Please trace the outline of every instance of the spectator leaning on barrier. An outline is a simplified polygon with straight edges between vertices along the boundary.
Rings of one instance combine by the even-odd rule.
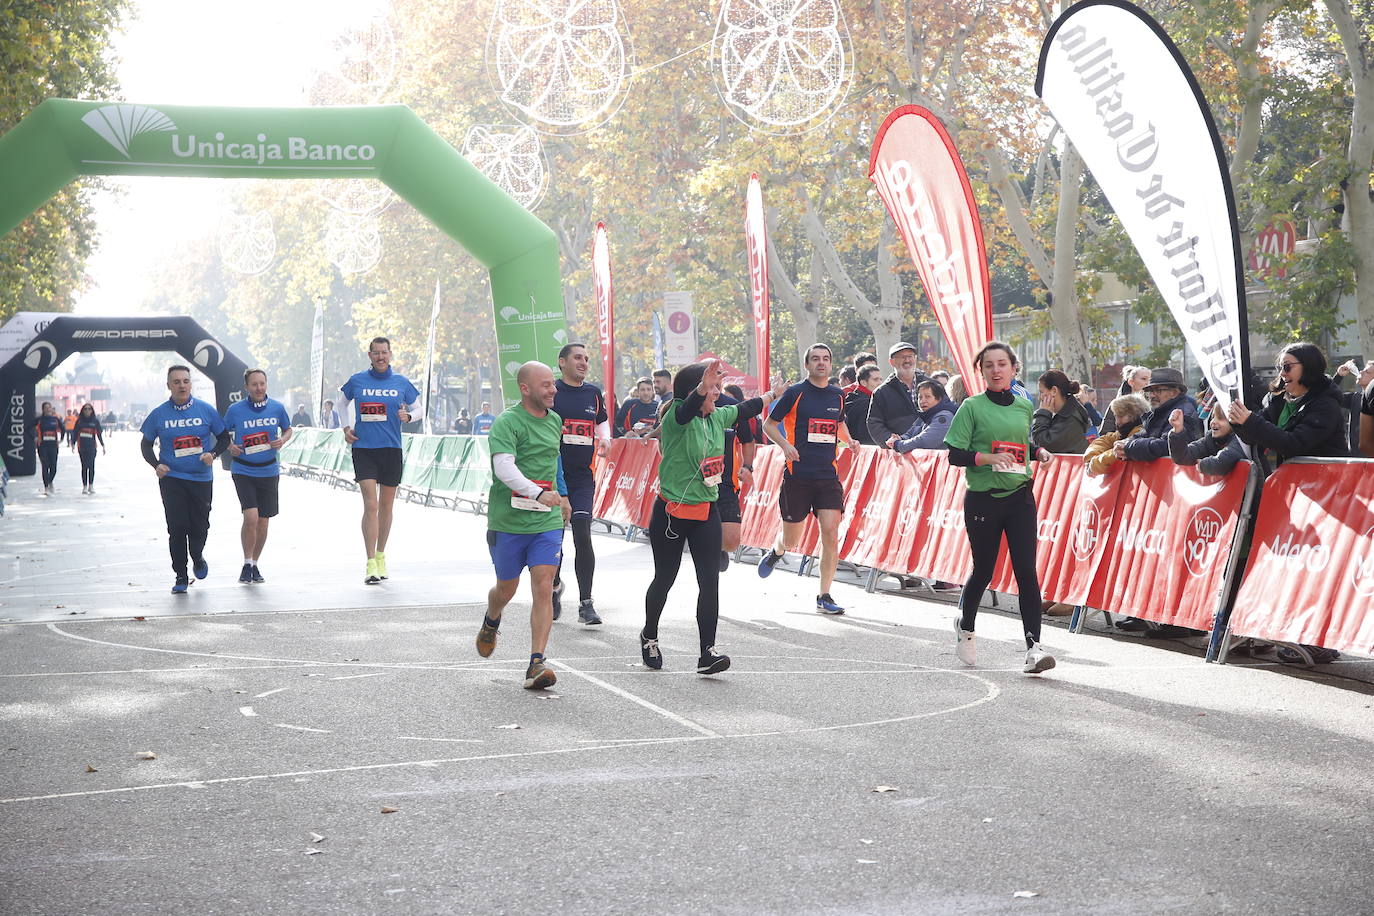
[[[1171,431],[1167,437],[1170,457],[1175,464],[1183,466],[1196,465],[1202,473],[1215,476],[1227,475],[1239,462],[1249,459],[1244,445],[1236,435],[1229,421],[1218,413],[1213,413],[1208,422],[1209,433],[1195,440],[1189,440],[1181,410],[1174,410],[1169,416]]]
[[[852,439],[861,444],[875,444],[869,433],[867,422],[871,401],[874,391],[881,383],[881,372],[876,365],[868,364],[858,371],[858,380],[854,387],[845,394],[844,407],[845,422]]]
[[[917,414],[917,384],[927,379],[917,368],[917,355],[913,344],[900,341],[889,349],[889,360],[894,372],[872,395],[867,422],[869,435],[874,444],[884,444],[893,436],[903,436],[910,427]]]
[[[1082,386],[1077,380],[1069,380],[1062,370],[1049,370],[1041,375],[1038,382],[1039,406],[1032,417],[1032,438],[1036,445],[1052,453],[1069,454],[1083,454],[1087,444],[1087,435],[1091,422],[1087,412],[1077,398]]]
[[[1153,408],[1142,420],[1144,431],[1127,442],[1119,441],[1112,447],[1118,459],[1147,462],[1167,457],[1169,452],[1166,436],[1171,430],[1169,418],[1173,410],[1178,409],[1183,413],[1185,431],[1191,441],[1201,436],[1203,431],[1202,423],[1197,416],[1196,404],[1188,394],[1182,373],[1172,368],[1167,367],[1152,370],[1149,384],[1144,390]]]
[[[1360,424],[1360,451],[1365,457],[1374,458],[1374,380],[1366,388],[1362,397]]]
[[[1350,457],[1341,393],[1325,373],[1326,361],[1320,349],[1311,343],[1301,342],[1286,346],[1280,351],[1277,366],[1279,372],[1260,410],[1253,412],[1242,402],[1233,402],[1228,408],[1228,417],[1243,442],[1272,450],[1279,464],[1293,457]]]
[[[1141,422],[1142,417],[1149,412],[1149,403],[1144,396],[1134,393],[1118,396],[1109,404],[1108,414],[1114,421],[1114,429],[1097,437],[1087,447],[1084,458],[1090,475],[1103,475],[1118,460],[1113,446],[1119,441],[1141,433],[1143,429]]]
[[[917,449],[946,449],[945,438],[958,407],[948,396],[944,387],[938,382],[929,379],[918,384],[918,405],[921,409],[905,436],[892,436],[886,444],[899,453],[907,453]]]
[[[1135,393],[1143,395],[1144,389],[1148,384],[1152,373],[1148,367],[1125,365],[1122,370],[1122,376],[1123,380],[1118,390],[1118,396]],[[1114,428],[1114,420],[1110,411],[1104,416],[1099,429],[1099,435],[1111,432]]]
[[[1358,456],[1361,450],[1361,413],[1364,390],[1374,381],[1374,360],[1366,362],[1362,371],[1358,367],[1355,359],[1351,359],[1336,369],[1336,377],[1351,376],[1355,379],[1354,388],[1348,395],[1343,393],[1349,416],[1349,441],[1351,452]]]

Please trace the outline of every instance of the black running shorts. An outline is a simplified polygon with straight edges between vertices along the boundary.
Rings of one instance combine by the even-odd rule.
[[[256,509],[260,518],[268,518],[275,517],[279,510],[278,490],[279,476],[258,477],[240,474],[231,474],[242,511]]]
[[[738,491],[727,483],[723,481],[718,487],[718,496],[716,504],[722,524],[740,523],[741,519],[741,510]]]
[[[821,510],[831,509],[843,512],[845,500],[843,489],[837,478],[807,478],[785,475],[780,489],[779,504],[782,520],[789,523],[803,522],[808,514],[817,513]]]
[[[352,455],[355,473],[355,481],[373,480],[382,486],[395,487],[399,486],[402,478],[403,464],[403,451],[399,448],[360,448],[355,446],[352,450]]]

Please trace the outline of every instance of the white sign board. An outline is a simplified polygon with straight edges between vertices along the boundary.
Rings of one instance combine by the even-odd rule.
[[[11,357],[46,329],[51,320],[68,313],[18,312],[0,328],[0,366],[4,365]]]
[[[697,327],[693,311],[691,292],[674,291],[664,293],[663,322],[666,366],[682,366],[693,362],[697,353]]]

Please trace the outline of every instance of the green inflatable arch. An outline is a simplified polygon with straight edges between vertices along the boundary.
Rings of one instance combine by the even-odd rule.
[[[567,342],[557,242],[553,232],[471,165],[406,106],[314,108],[208,108],[50,99],[41,104],[0,139],[0,234],[8,232],[79,175],[244,178],[375,178],[384,182],[475,257],[489,271],[502,373],[501,388],[507,404],[519,399],[514,373],[525,360],[540,360],[553,366],[558,349]]]

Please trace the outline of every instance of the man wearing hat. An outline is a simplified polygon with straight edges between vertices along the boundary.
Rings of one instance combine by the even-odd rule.
[[[917,401],[917,386],[927,378],[917,367],[917,351],[911,343],[898,342],[889,349],[889,361],[894,370],[892,375],[873,393],[867,419],[868,432],[873,442],[883,448],[893,435],[904,436],[918,413]]]
[[[1142,418],[1143,432],[1127,441],[1118,441],[1112,448],[1119,459],[1146,462],[1169,456],[1167,437],[1171,430],[1169,416],[1174,409],[1181,409],[1184,419],[1184,429],[1188,442],[1203,436],[1203,424],[1197,412],[1197,404],[1187,393],[1187,385],[1181,372],[1170,367],[1152,369],[1150,380],[1144,391],[1153,409]]]

